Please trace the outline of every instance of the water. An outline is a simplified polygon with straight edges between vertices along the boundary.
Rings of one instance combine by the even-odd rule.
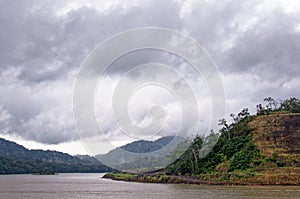
[[[29,198],[73,198],[71,199],[83,198],[161,198],[159,199],[168,198],[172,199],[179,198],[218,198],[229,199],[236,198],[267,199],[286,198],[300,198],[300,186],[261,186],[257,187],[251,186],[212,186],[190,185],[162,184],[139,183],[115,181],[101,178],[102,174],[61,174],[57,175],[42,176],[34,175],[8,175],[0,176],[0,199]]]

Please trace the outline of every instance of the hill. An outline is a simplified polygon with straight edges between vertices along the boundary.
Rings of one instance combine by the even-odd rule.
[[[196,162],[190,159],[190,163],[183,163],[184,156],[176,162],[168,167],[168,172],[179,175],[186,174],[198,175],[198,179],[237,184],[300,184],[300,114],[283,114],[275,113],[270,115],[252,116],[246,117],[237,123],[233,124],[227,129],[223,128],[223,133],[211,152],[205,157],[199,160],[197,170],[192,171],[192,163]]]
[[[167,165],[170,160],[170,155],[172,151],[174,151],[178,144],[183,142],[186,140],[182,137],[178,136],[167,136],[158,139],[154,141],[141,140],[130,143],[112,150],[106,154],[102,155],[98,155],[96,156],[99,160],[120,170],[141,171],[151,170],[163,167]]]
[[[300,114],[273,114],[275,115],[263,116],[257,117],[256,119],[249,123],[250,126],[253,130],[253,142],[260,152],[260,154],[267,157],[276,156],[278,160],[282,162],[286,166],[293,166],[300,167]]]
[[[118,180],[137,181],[143,182],[182,183],[208,184],[229,185],[300,185],[300,113],[271,112],[266,115],[251,116],[247,113],[238,115],[240,116],[236,122],[229,125],[221,119],[220,125],[224,125],[220,131],[221,135],[213,148],[205,157],[201,157],[200,153],[203,143],[201,137],[196,137],[186,152],[177,160],[165,169],[156,172],[140,174],[108,174],[106,177]]]
[[[92,157],[88,156],[80,157],[82,156],[72,156],[68,154],[60,152],[54,151],[33,150],[29,150],[22,146],[10,141],[0,138],[0,174],[10,174],[33,173],[44,173],[53,172],[57,173],[74,172],[103,172],[112,171],[112,169],[102,164]]]

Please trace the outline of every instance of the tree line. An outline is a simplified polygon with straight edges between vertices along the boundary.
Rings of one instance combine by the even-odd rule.
[[[277,100],[271,97],[267,97],[263,99],[266,103],[265,107],[261,104],[259,104],[256,106],[257,110],[257,115],[267,115],[273,112],[277,112],[296,113],[300,113],[300,101],[298,98],[294,97],[292,97],[288,99],[283,100],[281,99],[277,99]]]

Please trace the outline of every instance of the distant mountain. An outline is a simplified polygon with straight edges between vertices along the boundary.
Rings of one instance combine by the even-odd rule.
[[[0,138],[0,174],[30,173],[48,172],[49,171],[58,173],[73,172],[104,172],[111,171],[112,169],[104,165],[97,160],[93,157],[87,156],[72,156],[66,153],[54,151],[33,150],[29,150],[22,146],[16,143]]]
[[[165,167],[170,159],[169,156],[176,148],[182,142],[187,141],[183,137],[177,136],[167,136],[153,141],[140,140],[125,145],[112,150],[106,154],[102,155],[97,155],[96,158],[105,163],[107,163],[115,168],[123,170],[151,170],[157,168]]]
[[[185,139],[181,138],[183,137],[176,136],[178,137],[172,136],[167,136],[158,139],[154,141],[150,141],[142,140],[136,141],[125,145],[121,147],[120,148],[129,152],[136,153],[147,153],[156,151],[166,146],[174,139],[173,143],[177,144]]]

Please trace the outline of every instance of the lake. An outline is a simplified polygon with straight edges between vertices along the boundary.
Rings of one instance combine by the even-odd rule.
[[[102,179],[103,174],[61,174],[57,175],[50,175],[46,176],[38,175],[4,175],[0,176],[0,199],[29,198],[70,198],[74,199],[81,198],[158,198],[168,198],[172,199],[177,198],[220,198],[224,199],[241,198],[261,199],[292,198],[300,198],[300,186],[260,186],[256,187],[252,186],[209,186],[195,185],[173,184],[157,184],[141,183],[114,181],[109,179]]]

